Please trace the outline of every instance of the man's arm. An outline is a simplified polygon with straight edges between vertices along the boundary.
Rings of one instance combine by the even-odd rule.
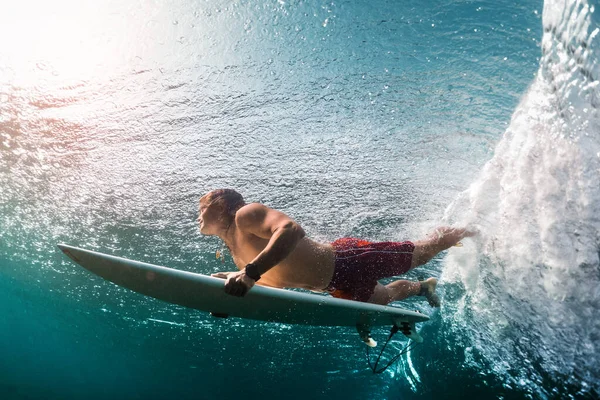
[[[288,216],[281,212],[269,208],[261,204],[253,203],[239,210],[236,216],[236,224],[238,229],[265,239],[269,239],[267,246],[257,256],[251,263],[257,266],[258,274],[263,274],[282,261],[293,251],[297,244],[305,235],[304,230],[294,221]]]
[[[305,235],[304,230],[288,216],[282,213],[260,204],[254,203],[241,208],[236,214],[236,225],[238,229],[268,240],[267,246],[251,261],[260,276],[282,261],[293,251],[297,244]],[[243,296],[255,285],[255,280],[247,275],[245,270],[228,274],[227,280],[225,284],[225,291],[229,294],[236,296]]]

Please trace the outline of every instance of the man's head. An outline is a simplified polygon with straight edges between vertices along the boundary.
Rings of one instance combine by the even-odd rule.
[[[246,204],[241,194],[232,189],[218,189],[210,192],[201,197],[199,203],[199,216],[198,221],[201,233],[207,235],[216,235],[220,232],[225,231],[230,227],[234,220],[236,212]]]

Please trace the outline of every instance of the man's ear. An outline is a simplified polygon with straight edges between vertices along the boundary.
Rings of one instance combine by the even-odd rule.
[[[227,212],[225,205],[221,202],[216,202],[214,205],[214,207],[218,210],[220,218],[221,219],[223,219],[227,217]]]

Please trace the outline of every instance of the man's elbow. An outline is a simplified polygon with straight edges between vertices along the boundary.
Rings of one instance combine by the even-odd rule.
[[[288,231],[295,239],[295,241],[298,241],[305,237],[305,232],[301,226],[295,222],[293,221],[289,221],[283,226],[284,230]]]
[[[298,240],[300,240],[306,236],[305,232],[302,227],[297,224],[295,224],[296,226]]]

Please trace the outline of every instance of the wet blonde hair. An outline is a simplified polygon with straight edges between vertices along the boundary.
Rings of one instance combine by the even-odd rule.
[[[222,205],[228,218],[232,220],[235,218],[235,215],[238,210],[245,205],[245,202],[242,195],[236,191],[232,189],[217,189],[211,191],[205,195],[201,197],[200,201],[204,201],[209,204],[218,203]]]

